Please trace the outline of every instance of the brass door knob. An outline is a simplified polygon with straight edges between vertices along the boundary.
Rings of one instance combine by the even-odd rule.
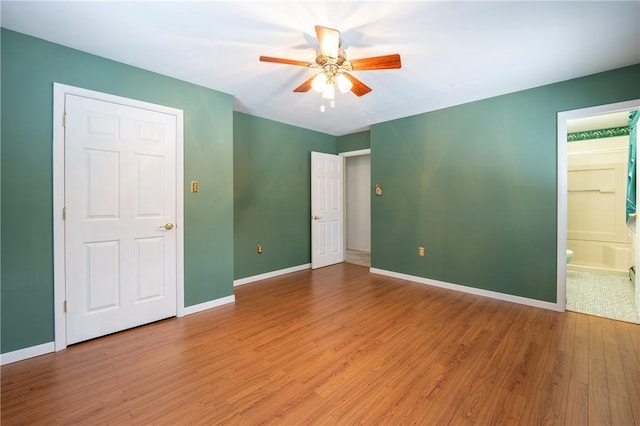
[[[312,220],[319,220],[320,218],[319,216],[313,215],[312,218]]]
[[[159,227],[160,228],[166,230],[171,230],[175,227],[174,226],[172,223],[168,223]]]

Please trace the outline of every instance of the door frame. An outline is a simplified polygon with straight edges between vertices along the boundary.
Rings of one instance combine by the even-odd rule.
[[[342,152],[338,153],[339,156],[343,158],[343,260],[346,256],[346,249],[347,227],[347,210],[348,208],[346,200],[346,189],[347,183],[346,168],[346,164],[347,158],[360,156],[371,155],[371,148],[358,150]],[[369,230],[369,234],[371,234],[371,227]],[[371,205],[369,205],[369,210],[371,210]]]
[[[54,328],[55,352],[66,348],[66,316],[64,308],[66,297],[65,224],[63,217],[63,210],[65,206],[65,135],[64,126],[65,96],[69,94],[168,114],[176,117],[176,272],[176,312],[178,317],[184,316],[184,188],[183,123],[183,111],[178,109],[81,88],[53,82],[53,203],[54,301]]]
[[[557,293],[556,310],[563,313],[566,309],[566,269],[567,230],[568,182],[567,133],[567,121],[577,119],[640,108],[640,99],[635,100],[559,112],[557,114]],[[635,248],[637,260],[640,247],[636,244]],[[638,235],[635,240],[638,241]]]

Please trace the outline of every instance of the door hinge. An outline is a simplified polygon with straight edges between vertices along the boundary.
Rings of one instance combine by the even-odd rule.
[[[67,313],[67,301],[65,300],[63,304],[63,309],[64,313]]]
[[[67,208],[65,207],[63,207],[62,212],[62,219],[65,220],[66,220],[67,216]]]
[[[63,127],[65,127],[66,128],[68,124],[68,116],[66,112],[63,115]]]

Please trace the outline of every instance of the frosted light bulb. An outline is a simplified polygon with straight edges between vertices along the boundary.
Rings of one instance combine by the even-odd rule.
[[[324,73],[320,73],[316,75],[312,81],[311,85],[313,89],[317,92],[323,92],[324,89],[327,84],[327,80],[325,75]]]
[[[353,85],[351,81],[343,74],[339,74],[336,78],[336,83],[341,93],[345,93],[351,90],[351,89]]]

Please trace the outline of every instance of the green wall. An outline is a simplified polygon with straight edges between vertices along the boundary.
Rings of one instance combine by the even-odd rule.
[[[2,28],[1,41],[2,128],[1,133],[1,332],[0,349],[2,353],[54,341],[53,281],[52,188],[52,106],[53,82],[61,83],[182,109],[184,113],[185,243],[185,306],[191,306],[233,294],[233,117],[232,96],[16,33]],[[199,180],[201,193],[191,194],[187,186],[192,179]]]
[[[364,131],[356,133],[337,137],[336,143],[337,145],[337,152],[339,153],[362,150],[370,148],[370,131]]]
[[[236,112],[234,119],[234,276],[238,279],[310,263],[310,151],[336,153],[336,138],[333,136]],[[258,244],[263,245],[263,254],[256,253]]]
[[[374,125],[371,130],[371,151],[372,183],[381,183],[384,195],[372,198],[372,266],[385,270],[550,302],[556,302],[557,209],[556,205],[557,167],[556,120],[558,112],[640,98],[640,64],[612,71]],[[426,257],[417,257],[417,246],[425,247]]]

